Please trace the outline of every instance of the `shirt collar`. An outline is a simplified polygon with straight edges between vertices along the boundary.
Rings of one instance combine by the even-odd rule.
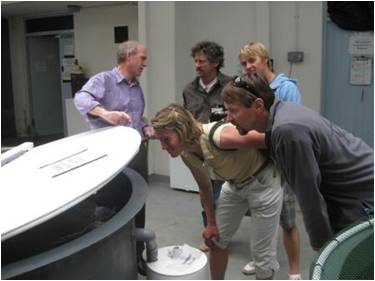
[[[200,77],[199,81],[199,84],[207,93],[210,92],[210,91],[217,82],[218,80],[217,76],[216,78],[213,79],[209,84],[205,85]]]
[[[123,81],[130,85],[138,85],[139,83],[140,82],[136,79],[134,79],[134,80],[130,82],[127,78],[123,76],[121,72],[120,72],[116,66],[115,68],[114,66],[113,71],[115,75],[117,84],[118,83],[121,83]]]

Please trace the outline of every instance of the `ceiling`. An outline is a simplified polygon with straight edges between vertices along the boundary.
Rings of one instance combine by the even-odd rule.
[[[26,16],[24,17],[32,16],[41,16],[45,15],[71,13],[77,11],[78,7],[85,8],[96,7],[114,5],[122,5],[126,4],[133,5],[137,5],[137,2],[133,1],[1,1],[1,16],[7,18],[14,16]],[[76,6],[76,11],[74,7],[74,6]]]

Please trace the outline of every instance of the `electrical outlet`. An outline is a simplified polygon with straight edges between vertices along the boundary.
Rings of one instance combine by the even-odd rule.
[[[287,55],[288,62],[295,63],[302,62],[304,57],[304,56],[303,52],[297,51],[293,52],[288,52]]]

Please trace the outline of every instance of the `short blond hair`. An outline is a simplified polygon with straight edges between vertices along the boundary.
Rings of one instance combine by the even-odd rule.
[[[252,58],[258,56],[269,61],[271,59],[268,51],[264,44],[263,44],[259,42],[250,42],[241,47],[238,57],[244,56],[246,58]]]
[[[152,117],[151,123],[154,129],[165,129],[175,131],[179,136],[183,143],[189,145],[194,144],[198,142],[200,137],[203,132],[201,123],[197,121],[189,111],[182,106],[177,104],[171,104],[164,108],[157,113],[153,119]]]

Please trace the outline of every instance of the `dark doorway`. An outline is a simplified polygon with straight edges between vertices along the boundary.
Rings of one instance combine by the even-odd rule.
[[[50,135],[63,134],[63,119],[60,76],[59,40],[59,39],[52,35],[50,36],[31,36],[27,38],[27,46],[28,52],[30,80],[31,101],[32,111],[33,128],[35,136],[46,136]]]
[[[2,67],[1,76],[1,134],[1,138],[5,137],[12,136],[16,135],[15,120],[14,107],[12,85],[11,66],[10,59],[9,36],[8,24],[8,20],[2,18],[1,35],[1,69]]]

